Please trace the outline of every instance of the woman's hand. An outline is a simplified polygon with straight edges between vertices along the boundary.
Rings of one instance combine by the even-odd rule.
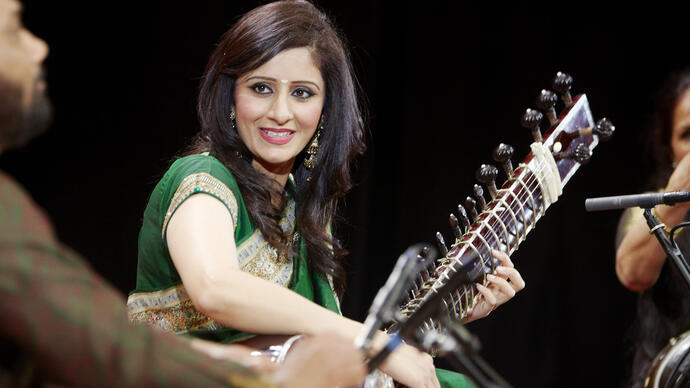
[[[366,375],[366,370],[363,353],[353,345],[352,341],[335,334],[328,333],[319,335],[303,337],[294,344],[288,353],[284,363],[278,366],[273,376],[274,381],[286,388],[300,388],[304,387],[327,388],[350,386],[361,383]]]
[[[521,276],[506,253],[496,250],[492,250],[494,257],[498,259],[500,264],[496,269],[495,274],[486,276],[489,282],[488,287],[481,284],[476,284],[477,288],[481,295],[472,309],[464,320],[465,323],[485,317],[497,307],[514,297],[516,293],[525,287],[525,283]]]
[[[272,372],[276,369],[276,364],[272,363],[269,356],[254,356],[253,353],[256,349],[241,345],[235,344],[221,344],[195,338],[190,341],[190,345],[193,349],[205,354],[212,358],[222,360],[234,362],[253,369],[259,372],[267,373]]]
[[[665,189],[666,192],[673,191],[686,191],[690,190],[690,152],[684,156],[675,168],[669,180]]]
[[[621,221],[617,232],[616,273],[621,283],[627,288],[632,291],[640,292],[650,287],[656,283],[666,258],[665,252],[654,236],[650,234],[650,230],[639,209],[627,209]],[[683,157],[674,170],[664,190],[666,192],[690,190],[690,153]],[[673,206],[659,205],[654,208],[654,213],[659,220],[670,228],[682,222],[690,207],[690,203],[680,203]],[[633,216],[636,221],[630,221]]]
[[[389,375],[396,381],[411,388],[439,388],[440,384],[437,377],[432,357],[428,354],[420,351],[413,347],[406,344],[401,344],[392,352],[380,366],[381,371]]]

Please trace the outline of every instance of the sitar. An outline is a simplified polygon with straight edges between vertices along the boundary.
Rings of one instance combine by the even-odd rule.
[[[512,255],[552,204],[557,201],[567,183],[581,166],[589,161],[599,141],[609,140],[616,128],[605,118],[595,122],[586,94],[571,95],[573,77],[560,71],[552,81],[553,91],[543,89],[536,99],[537,109],[526,109],[520,123],[531,132],[533,140],[528,155],[514,168],[512,162],[514,148],[506,144],[501,144],[493,150],[493,160],[503,168],[507,178],[500,188],[496,184],[498,168],[489,164],[481,165],[476,174],[479,184],[474,185],[472,194],[458,205],[457,214],[451,213],[449,221],[455,239],[449,246],[440,232],[435,235],[440,254],[436,260],[430,260],[411,287],[394,323],[387,330],[394,331],[401,320],[408,318],[427,300],[441,289],[452,276],[461,271],[472,280],[443,297],[444,313],[452,321],[459,321],[466,317],[478,300],[477,284],[488,285],[487,275],[495,273],[499,261],[492,256],[492,249]],[[439,319],[429,317],[418,330],[420,338],[427,331],[444,331]],[[365,386],[370,387],[391,386],[391,380],[379,375],[370,375]],[[437,349],[429,348],[427,352],[435,353]],[[418,259],[425,260],[423,253]]]

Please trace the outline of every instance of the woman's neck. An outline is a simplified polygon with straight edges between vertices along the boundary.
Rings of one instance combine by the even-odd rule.
[[[294,158],[284,163],[278,164],[269,164],[264,162],[260,162],[255,157],[252,161],[252,165],[256,170],[272,179],[276,184],[275,188],[281,192],[285,187],[294,162]]]

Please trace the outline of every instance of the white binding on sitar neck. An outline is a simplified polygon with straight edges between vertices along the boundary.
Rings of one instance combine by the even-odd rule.
[[[527,165],[537,178],[542,191],[545,204],[544,209],[549,205],[556,202],[562,193],[562,186],[556,162],[553,156],[547,147],[543,143],[537,142],[533,142],[530,147],[534,157],[532,161],[534,161],[536,166],[532,166],[532,162]]]

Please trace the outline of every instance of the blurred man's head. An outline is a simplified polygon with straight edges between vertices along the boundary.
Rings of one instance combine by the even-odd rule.
[[[21,146],[47,128],[51,118],[51,105],[45,92],[46,86],[43,76],[42,64],[48,53],[48,46],[44,41],[36,37],[21,24],[21,4],[16,0],[0,0],[0,151]]]

